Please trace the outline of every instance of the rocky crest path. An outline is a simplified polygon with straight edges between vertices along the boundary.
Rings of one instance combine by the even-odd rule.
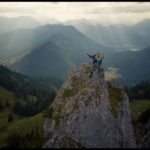
[[[100,77],[97,72],[94,72],[93,77],[89,78],[91,67],[87,64],[82,64],[79,70],[74,70],[70,72],[65,82],[59,91],[55,99],[49,108],[49,114],[48,118],[45,122],[44,127],[45,134],[48,140],[43,146],[43,148],[49,147],[50,148],[136,148],[135,138],[131,122],[131,118],[129,106],[129,100],[127,95],[124,91],[123,86],[121,82],[117,80],[111,80],[106,82],[104,79],[104,72],[102,69]]]

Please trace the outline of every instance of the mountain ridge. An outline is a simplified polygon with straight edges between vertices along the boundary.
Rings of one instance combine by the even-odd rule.
[[[28,52],[47,41],[50,37],[54,35],[54,34],[61,33],[72,39],[78,43],[82,44],[82,47],[84,42],[84,48],[88,49],[88,50],[92,51],[93,47],[94,49],[98,49],[100,47],[102,49],[106,49],[108,50],[110,48],[105,47],[90,39],[82,33],[72,26],[66,26],[59,24],[54,25],[46,24],[48,25],[43,25],[33,29],[20,29],[6,33],[0,34],[0,60],[2,60],[19,55],[23,54],[24,52]]]
[[[16,62],[9,67],[10,68],[25,74],[32,76],[49,75],[55,76],[55,74],[58,78],[58,72],[62,74],[62,76],[63,80],[66,76],[69,69],[70,69],[77,67],[83,62],[85,62],[89,61],[88,57],[86,56],[86,52],[93,53],[94,49],[97,50],[102,49],[102,53],[103,51],[106,55],[111,53],[111,50],[100,45],[95,42],[94,42],[85,36],[73,27],[71,26],[70,28],[58,25],[57,26],[53,25],[45,25],[47,26],[45,27],[49,29],[49,26],[53,28],[57,29],[57,32],[53,31],[48,31],[50,32],[54,32],[55,34],[51,33],[45,42],[42,42],[35,47],[29,54],[30,55],[26,55],[21,59],[17,62]],[[50,49],[52,53],[57,53],[57,55],[53,56],[50,53],[44,54],[44,52],[49,51]],[[35,53],[37,53],[38,59],[35,57],[30,57],[33,56],[33,51],[35,55]],[[61,67],[65,63],[64,70],[65,71],[61,70],[60,72],[59,68],[62,69]],[[44,26],[38,28],[38,30],[42,30],[43,27],[44,29]],[[40,36],[46,32],[47,32],[47,29],[45,29],[45,30]],[[46,48],[47,43],[51,43]],[[45,55],[46,59],[41,57]],[[55,64],[59,64],[55,67],[54,66]],[[38,70],[35,73],[34,70]],[[56,45],[53,47],[54,43]],[[49,61],[52,59],[54,61]],[[54,71],[49,71],[52,70],[54,69]],[[47,64],[45,63],[47,60]],[[43,66],[43,69],[42,67],[38,66]],[[31,69],[31,67],[33,68],[35,69]],[[61,29],[63,28],[64,30]]]
[[[107,26],[103,25],[99,23],[93,24],[83,20],[81,24],[80,21],[79,21],[67,23],[65,24],[70,24],[74,26],[80,31],[86,35],[90,38],[101,44],[106,45],[113,48],[118,50],[119,51],[124,51],[128,49],[139,48],[137,49],[142,49],[146,47],[150,46],[149,43],[148,38],[150,34],[149,29],[150,23],[150,19],[146,19],[142,21],[132,25],[116,24],[111,25]]]

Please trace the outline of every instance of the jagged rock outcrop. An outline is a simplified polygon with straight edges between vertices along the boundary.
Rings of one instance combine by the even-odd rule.
[[[141,140],[139,145],[138,148],[150,148],[150,129],[144,136]]]
[[[134,128],[136,137],[137,147],[138,148],[150,148],[150,116],[148,120],[146,123],[141,123],[137,122],[136,125],[134,122]]]
[[[49,118],[45,121],[44,128],[45,134],[48,140],[43,146],[43,148],[49,147],[52,148],[63,148],[61,147],[70,148],[74,147],[79,148],[83,147],[88,148],[136,148],[135,138],[131,121],[130,111],[129,106],[129,100],[127,95],[124,91],[123,86],[120,81],[114,80],[108,81],[104,81],[104,69],[99,76],[97,72],[94,72],[93,77],[89,78],[91,67],[87,64],[82,64],[79,70],[74,70],[70,72],[65,82],[59,91],[55,99],[49,108]]]

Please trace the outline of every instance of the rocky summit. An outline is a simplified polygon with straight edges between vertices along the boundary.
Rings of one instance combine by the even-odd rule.
[[[90,65],[85,63],[81,65],[80,69],[69,72],[68,76],[65,82],[59,91],[53,103],[49,106],[48,113],[48,117],[45,122],[44,127],[45,135],[47,140],[43,146],[43,148],[136,148],[136,144],[133,129],[131,122],[131,112],[129,108],[129,100],[127,95],[124,90],[122,83],[119,81],[114,79],[109,81],[105,81],[104,76],[104,71],[102,68],[100,75],[96,70],[94,73],[92,78],[89,78],[90,73],[91,69]]]

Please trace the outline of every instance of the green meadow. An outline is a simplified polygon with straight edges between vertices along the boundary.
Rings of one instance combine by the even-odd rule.
[[[28,148],[33,147],[33,148],[38,146],[39,147],[40,147],[42,143],[43,133],[43,126],[45,119],[43,118],[43,114],[42,112],[34,116],[28,117],[23,117],[14,113],[12,109],[12,107],[17,99],[14,93],[2,87],[0,87],[0,98],[3,104],[4,104],[7,99],[10,105],[11,106],[7,107],[0,111],[0,148],[5,147],[7,147],[7,140],[10,134],[11,135],[12,135],[16,133],[17,135],[24,136],[28,133],[33,129],[36,130],[37,128],[39,133],[37,136],[40,137],[40,141],[41,139],[40,143],[38,138],[37,142],[40,144],[38,144],[32,140],[36,138],[36,133],[33,138],[29,140],[25,140],[25,142],[22,142],[19,147],[24,147]],[[8,122],[8,118],[11,113],[12,116],[14,121]],[[20,99],[23,103],[24,101]]]
[[[138,100],[135,100],[130,103],[130,107],[133,112],[134,112],[136,120],[137,118],[138,120],[138,118],[142,112],[144,112],[149,109],[150,109],[150,100],[146,99],[142,99]]]

